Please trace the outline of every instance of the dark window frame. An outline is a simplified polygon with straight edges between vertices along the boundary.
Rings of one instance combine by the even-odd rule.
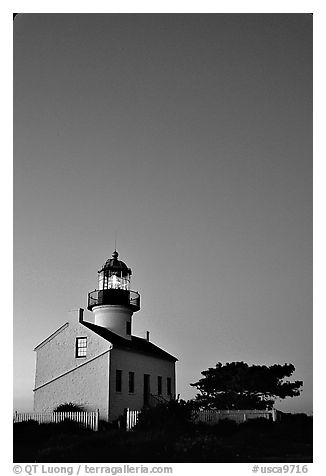
[[[167,377],[167,395],[170,396],[172,395],[172,381],[171,377]]]
[[[75,358],[86,358],[87,356],[87,337],[76,337],[75,348]]]
[[[162,395],[162,376],[158,376],[157,379],[157,387],[158,395]]]
[[[115,389],[117,393],[121,393],[122,391],[122,370],[118,369],[116,369],[116,376]]]
[[[135,372],[129,371],[128,386],[129,393],[131,394],[135,393]]]

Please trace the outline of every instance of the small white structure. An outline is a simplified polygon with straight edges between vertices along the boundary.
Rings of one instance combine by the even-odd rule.
[[[149,341],[149,332],[146,339],[140,338],[132,335],[132,314],[140,309],[140,294],[130,290],[131,269],[119,259],[116,249],[99,272],[98,289],[88,295],[88,308],[92,313],[94,322],[84,319],[84,309],[73,312],[70,319],[34,349],[37,355],[34,395],[34,411],[39,412],[53,411],[59,404],[70,402],[77,404],[90,411],[99,410],[101,420],[114,421],[123,414],[126,408],[137,410],[149,405],[175,397],[175,363],[177,359]]]

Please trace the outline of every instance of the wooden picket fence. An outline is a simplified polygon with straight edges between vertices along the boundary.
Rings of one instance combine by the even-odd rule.
[[[99,410],[96,411],[66,412],[14,412],[13,419],[14,423],[18,423],[33,420],[39,423],[59,423],[67,419],[77,422],[82,427],[91,429],[98,432],[99,424]]]
[[[98,432],[99,426],[99,410],[91,412],[84,411],[78,412],[15,412],[13,416],[14,423],[18,423],[33,420],[39,423],[59,423],[67,419],[77,422],[82,427],[91,429]],[[218,411],[212,410],[193,412],[193,419],[194,423],[217,424],[220,420],[229,419],[239,423],[245,422],[251,419],[259,418],[263,418],[276,421],[277,417],[277,412],[274,408],[273,410],[222,410]],[[125,427],[128,432],[136,426],[141,410],[132,410],[127,408],[125,412]]]
[[[125,412],[126,422],[126,430],[129,431],[136,425],[138,421],[138,417],[141,412],[141,410],[132,410],[128,408],[127,408]]]
[[[194,422],[198,423],[213,424],[217,424],[220,420],[227,419],[233,420],[237,423],[242,423],[252,419],[262,418],[274,421],[277,419],[277,414],[275,409],[270,410],[209,410],[205,410],[199,411],[194,413],[193,418]]]
[[[273,409],[271,410],[208,410],[206,411],[202,410],[193,413],[193,421],[196,423],[215,424],[224,419],[229,419],[234,421],[237,423],[242,423],[251,419],[264,418],[269,420],[276,421],[277,417],[277,411]],[[132,429],[137,423],[140,410],[132,410],[128,408],[125,413],[126,419],[126,430],[128,431]]]

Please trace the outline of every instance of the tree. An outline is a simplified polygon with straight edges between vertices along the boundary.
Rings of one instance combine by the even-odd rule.
[[[277,398],[283,399],[287,397],[299,396],[303,382],[299,381],[292,382],[283,379],[291,376],[296,368],[291,364],[286,364],[282,365],[276,364],[271,366],[259,365],[254,365],[250,366],[246,363],[242,362],[234,362],[223,364],[219,362],[214,368],[210,368],[200,373],[204,376],[199,381],[190,385],[197,388],[200,393],[196,395],[195,401],[200,408],[209,409],[268,409],[272,408]]]

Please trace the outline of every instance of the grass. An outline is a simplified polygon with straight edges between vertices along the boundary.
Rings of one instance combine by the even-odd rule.
[[[254,420],[238,425],[231,421],[223,421],[214,426],[200,425],[187,425],[166,429],[159,428],[127,432],[115,428],[111,428],[96,432],[80,428],[73,422],[66,421],[59,424],[40,424],[36,422],[14,423],[14,462],[69,462],[110,463],[199,462],[303,462],[307,463],[312,462],[312,418],[305,415],[284,415],[282,421],[273,423],[266,420]]]

